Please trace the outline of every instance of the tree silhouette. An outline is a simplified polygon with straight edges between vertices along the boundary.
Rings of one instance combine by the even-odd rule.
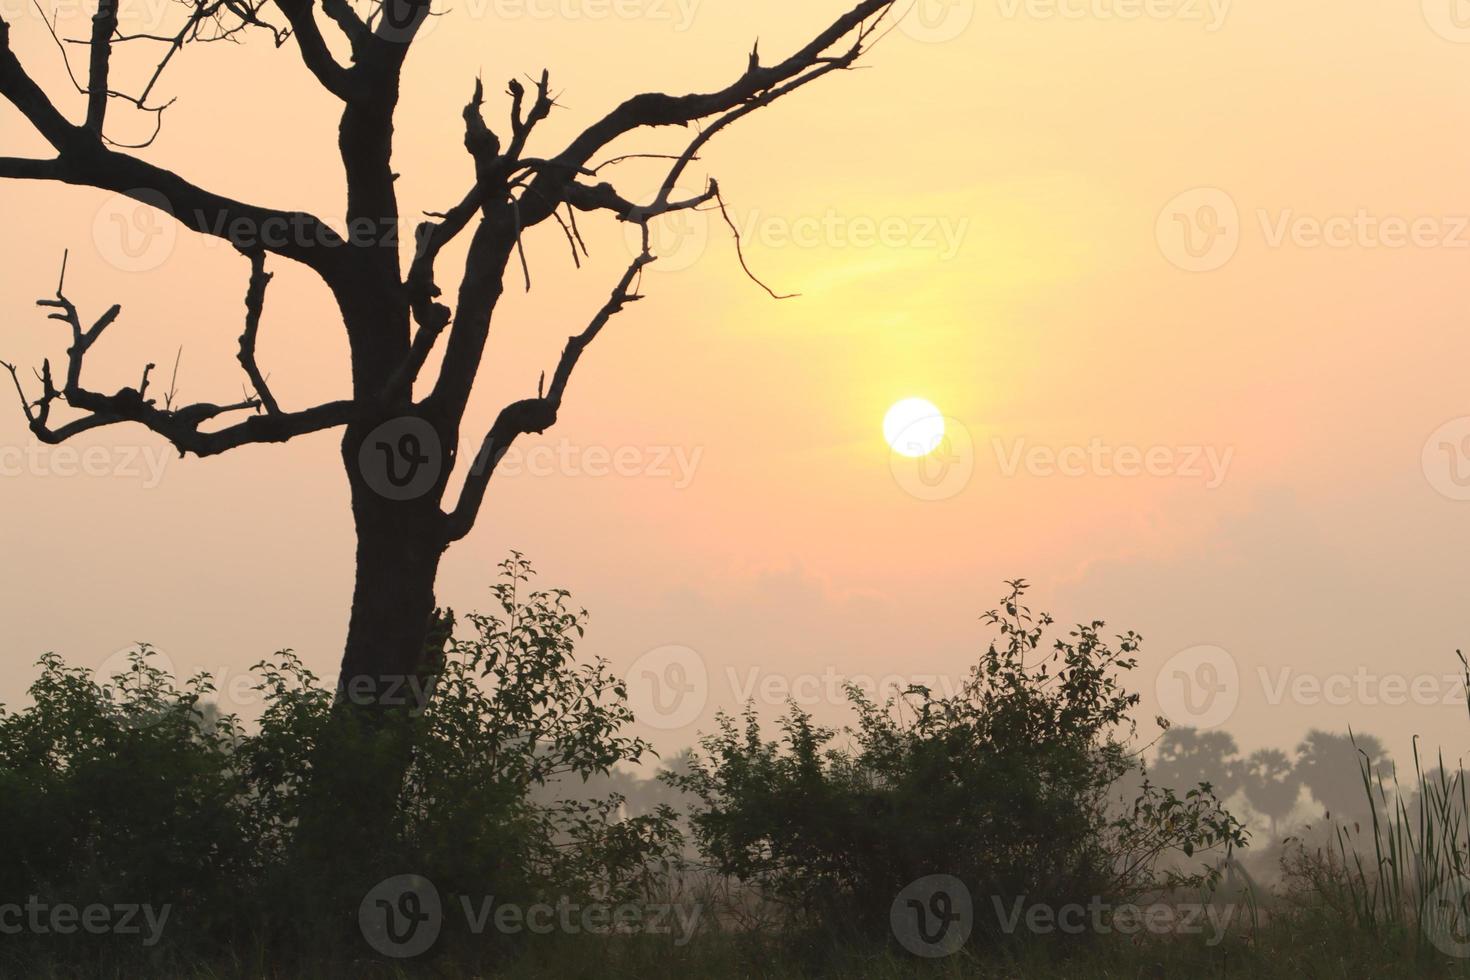
[[[1290,814],[1300,795],[1301,783],[1290,760],[1285,753],[1277,749],[1262,749],[1250,755],[1240,767],[1243,788],[1250,804],[1270,819],[1272,837],[1276,837],[1279,821]]]
[[[1376,792],[1370,796],[1365,790],[1362,772],[1365,761],[1372,765],[1374,772],[1387,771],[1390,761],[1380,741],[1371,735],[1337,734],[1312,729],[1297,750],[1297,772],[1315,800],[1322,805],[1328,818],[1344,821],[1361,819],[1382,806]]]
[[[463,111],[463,145],[474,174],[457,203],[416,226],[406,273],[397,247],[400,218],[392,140],[402,66],[430,12],[428,0],[377,0],[365,17],[346,0],[203,0],[179,7],[184,24],[164,38],[119,33],[119,0],[99,0],[91,26],[85,77],[76,81],[85,103],[84,119],[76,123],[34,81],[10,48],[10,25],[0,18],[0,91],[56,153],[48,159],[0,157],[0,178],[55,181],[107,190],[162,210],[192,232],[225,239],[248,260],[249,274],[238,358],[251,390],[235,402],[179,404],[150,385],[150,364],[135,385],[110,393],[87,387],[82,374],[87,353],[121,313],[115,305],[88,325],[65,294],[65,268],[55,295],[39,301],[72,334],[63,367],[40,366],[40,394],[26,392],[19,369],[8,364],[31,431],[45,443],[58,443],[85,431],[122,423],[141,424],[185,454],[212,456],[244,445],[282,442],[307,433],[339,428],[356,535],[356,580],[338,688],[339,699],[381,707],[434,665],[435,581],[442,554],[474,527],[496,465],[517,438],[554,425],[579,359],[611,319],[639,297],[642,271],[655,260],[648,223],[663,214],[724,205],[715,180],[693,198],[674,199],[679,180],[711,139],[746,116],[828,74],[850,68],[886,31],[895,0],[862,0],[782,61],[765,63],[757,45],[731,85],[705,94],[640,94],[624,101],[559,149],[531,151],[538,125],[558,106],[546,71],[528,88],[510,80],[508,118],[499,133],[485,121],[485,91],[478,80]],[[177,50],[193,42],[239,38],[256,31],[268,32],[279,47],[293,36],[301,59],[319,84],[342,104],[337,140],[347,188],[346,227],[337,229],[314,215],[232,200],[134,154],[106,136],[109,108],[122,102],[161,121],[166,106],[152,102],[156,82]],[[527,231],[554,219],[577,255],[584,251],[577,213],[614,218],[641,230],[642,248],[585,327],[572,333],[558,361],[532,396],[505,405],[481,441],[456,500],[446,500],[466,412],[507,275],[530,282],[520,240]],[[300,263],[331,289],[350,348],[351,398],[289,410],[271,393],[255,355],[268,284],[267,260]],[[624,160],[659,158],[621,145],[625,137],[669,125],[695,128],[683,152],[664,157],[668,170],[652,200],[633,200],[602,176]],[[151,40],[166,40],[167,53],[140,94],[118,92],[109,76],[116,52]],[[437,262],[445,247],[463,235],[468,245],[452,308],[444,301]],[[444,355],[436,377],[422,377],[442,337]]]
[[[1209,782],[1221,799],[1226,799],[1239,788],[1238,747],[1233,737],[1224,731],[1203,732],[1190,727],[1175,727],[1164,733],[1159,742],[1150,776],[1155,783],[1182,792],[1192,788],[1200,782]]]

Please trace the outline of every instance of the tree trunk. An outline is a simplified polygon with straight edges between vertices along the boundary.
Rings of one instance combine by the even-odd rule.
[[[399,802],[405,777],[413,763],[415,720],[427,706],[452,623],[437,614],[434,593],[436,574],[445,546],[444,517],[438,506],[444,477],[437,471],[411,479],[404,455],[433,470],[444,469],[437,439],[418,417],[401,417],[349,430],[343,444],[357,538],[356,572],[349,625],[332,715],[312,751],[312,793],[303,815],[298,844],[334,870],[330,875],[344,891],[339,898],[350,905],[361,875],[368,875],[397,851]],[[416,434],[418,441],[404,442],[403,436]],[[387,474],[397,465],[394,481]]]
[[[434,587],[442,551],[436,523],[409,507],[374,502],[354,507],[357,534],[356,571],[348,631],[338,682],[338,699],[358,706],[411,707],[417,703],[409,701],[433,669],[432,656],[426,658],[435,611]]]
[[[369,708],[423,707],[422,698],[442,652],[442,636],[431,642],[436,616],[434,591],[439,563],[445,550],[444,517],[437,504],[443,484],[443,456],[433,430],[419,418],[392,419],[364,436],[352,430],[344,440],[344,456],[352,491],[352,507],[357,540],[355,580],[348,631],[338,682],[338,701]]]

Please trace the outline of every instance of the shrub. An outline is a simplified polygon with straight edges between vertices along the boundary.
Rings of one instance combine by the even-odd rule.
[[[857,719],[845,745],[793,703],[779,723],[782,738],[768,741],[751,706],[741,722],[724,714],[687,775],[667,777],[699,799],[691,818],[695,840],[714,868],[756,887],[802,922],[886,936],[891,903],[908,884],[931,875],[955,875],[971,890],[978,913],[1017,897],[1053,904],[1101,898],[1126,899],[1161,885],[1203,884],[1214,872],[1160,871],[1160,857],[1244,845],[1244,832],[1206,784],[1180,795],[1142,781],[1120,813],[1110,790],[1136,769],[1131,712],[1140,700],[1121,686],[1141,640],[1132,632],[1120,637],[1116,649],[1103,639],[1101,622],[1079,627],[1047,651],[1042,644],[1051,619],[1022,605],[1026,584],[1013,581],[1000,611],[986,615],[998,634],[955,696],[938,697],[927,687],[913,686],[879,704],[853,686],[846,692]],[[995,936],[997,923],[977,913],[975,936]]]
[[[98,679],[47,654],[26,709],[0,717],[0,904],[146,904],[171,907],[162,950],[270,949],[270,959],[330,957],[347,948],[357,957],[366,951],[357,932],[357,905],[375,882],[400,873],[424,875],[445,895],[495,896],[498,901],[619,900],[637,891],[679,844],[668,808],[620,821],[617,796],[574,803],[537,803],[532,790],[556,777],[586,780],[642,758],[650,747],[621,733],[631,719],[622,685],[601,660],[580,663],[574,655],[587,615],[569,608],[565,591],[528,591],[532,567],[517,554],[503,564],[493,614],[468,616],[470,630],[449,638],[432,695],[367,726],[334,706],[334,695],[289,650],[255,667],[264,713],[248,730],[236,717],[213,711],[210,679],[203,674],[180,686],[156,665],[150,648],[136,650],[127,674]],[[349,836],[352,818],[319,792],[324,762],[380,773],[375,756],[409,749],[383,838],[362,844]],[[86,936],[7,938],[6,955],[78,956]],[[92,944],[111,953],[117,936]]]

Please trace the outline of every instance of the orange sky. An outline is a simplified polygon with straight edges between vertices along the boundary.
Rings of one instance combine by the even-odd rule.
[[[693,177],[719,176],[756,271],[794,299],[777,304],[742,276],[723,221],[694,217],[637,304],[604,333],[580,367],[558,425],[516,474],[497,478],[479,528],[445,560],[440,596],[458,609],[480,606],[495,564],[515,547],[593,611],[588,647],[624,670],[668,666],[647,650],[693,649],[709,685],[692,719],[647,730],[667,749],[686,745],[744,690],[818,689],[826,675],[959,676],[984,634],[977,618],[1012,576],[1031,579],[1037,606],[1142,632],[1145,715],[1160,710],[1160,689],[1201,644],[1226,650],[1241,679],[1223,725],[1245,746],[1293,745],[1309,726],[1376,731],[1404,755],[1411,732],[1457,753],[1464,742],[1464,705],[1390,704],[1393,679],[1441,678],[1470,636],[1464,593],[1470,522],[1470,415],[1467,149],[1470,34],[1445,0],[1388,5],[1187,0],[923,0],[927,7],[877,47],[862,70],[826,80],[720,136]],[[336,672],[350,586],[351,529],[334,433],[204,461],[171,459],[158,439],[121,427],[37,453],[14,408],[0,413],[4,657],[0,702],[17,702],[44,650],[93,665],[134,640],[153,641],[181,668],[234,675],[271,650],[292,645],[325,676]],[[628,93],[721,86],[740,71],[754,37],[771,56],[789,49],[845,5],[764,0],[473,0],[440,17],[408,58],[396,158],[405,213],[448,207],[470,179],[458,118],[478,72],[493,81],[550,68],[561,106],[539,135],[551,150]],[[182,396],[223,401],[241,390],[235,356],[247,264],[226,246],[179,231],[131,257],[120,248],[116,218],[150,228],[152,218],[90,189],[0,183],[5,319],[0,355],[31,365],[65,345],[32,301],[53,289],[62,251],[70,247],[69,294],[87,313],[120,301],[124,315],[91,357],[97,383],[132,384],[147,359],[169,370],[180,344]],[[164,85],[179,98],[150,157],[219,192],[334,218],[344,209],[332,104],[287,49],[255,40],[186,50]],[[527,396],[570,332],[581,329],[629,258],[620,230],[588,224],[593,261],[578,273],[553,227],[528,242],[535,288],[504,303],[472,414],[481,428],[503,401]],[[298,407],[346,392],[345,343],[323,288],[278,261],[258,353],[283,404]],[[942,500],[920,500],[880,438],[884,409],[912,394],[934,400],[963,435]],[[21,0],[0,0],[19,57],[71,113],[80,111],[40,17]],[[1366,675],[1368,696],[1280,695],[1290,679]],[[9,107],[0,111],[1,153],[40,150]],[[123,26],[156,24],[163,0],[125,0]],[[145,121],[114,111],[115,138],[146,136]],[[63,33],[81,34],[86,5],[61,6]],[[658,134],[637,149],[673,148],[680,134]]]

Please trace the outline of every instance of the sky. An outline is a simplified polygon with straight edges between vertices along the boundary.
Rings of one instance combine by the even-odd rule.
[[[1244,749],[1295,745],[1310,728],[1374,732],[1403,760],[1413,735],[1458,757],[1470,730],[1454,651],[1470,642],[1470,381],[1470,195],[1466,189],[1470,12],[1451,0],[1382,4],[1228,0],[922,0],[855,70],[832,76],[722,133],[687,179],[719,177],[753,271],[793,300],[774,301],[744,275],[724,220],[704,213],[666,224],[642,300],[614,321],[582,361],[555,430],[525,443],[494,482],[479,527],[444,560],[439,601],[461,611],[487,608],[496,566],[514,548],[592,614],[584,649],[630,677],[641,733],[674,752],[750,696],[772,718],[790,694],[828,723],[846,722],[839,682],[957,684],[990,637],[981,618],[1016,577],[1062,623],[1098,620],[1145,637],[1134,685],[1147,737],[1154,717],[1230,731]],[[14,403],[0,414],[1,703],[21,704],[42,652],[100,668],[137,640],[153,643],[181,673],[214,672],[226,707],[249,713],[248,666],[286,646],[332,678],[345,632],[354,545],[335,433],[198,461],[135,428],[105,428],[57,449],[36,448]],[[467,0],[444,5],[406,63],[394,156],[405,215],[452,205],[471,178],[459,113],[483,73],[492,128],[508,111],[501,80],[549,69],[559,103],[531,149],[550,154],[629,93],[720,88],[740,73],[755,39],[768,59],[793,49],[846,7],[838,0]],[[116,301],[124,312],[88,360],[98,387],[132,385],[148,361],[189,400],[237,397],[246,260],[122,199],[87,188],[0,182],[0,356],[28,365],[63,356],[65,340],[32,301],[52,293],[66,249],[68,295],[94,317]],[[224,194],[335,218],[345,209],[333,100],[315,85],[292,48],[260,38],[185,49],[161,85],[175,103],[147,157]],[[528,396],[630,261],[622,229],[585,221],[592,257],[579,272],[554,227],[530,237],[531,292],[512,277],[466,428],[475,442],[502,403]],[[326,291],[304,271],[275,261],[258,356],[287,409],[346,394],[346,342]],[[30,0],[0,0],[20,60],[74,119],[84,109]],[[886,408],[908,396],[930,399],[947,418],[947,443],[917,464],[894,456],[882,438]],[[165,0],[124,0],[123,27],[156,28],[178,14]],[[18,113],[1,106],[0,153],[41,152]],[[152,122],[117,107],[108,123],[119,142],[146,138]],[[89,11],[71,0],[56,8],[61,34],[82,35]],[[656,133],[626,148],[669,152],[685,133]],[[631,166],[629,192],[652,191],[655,173]]]

